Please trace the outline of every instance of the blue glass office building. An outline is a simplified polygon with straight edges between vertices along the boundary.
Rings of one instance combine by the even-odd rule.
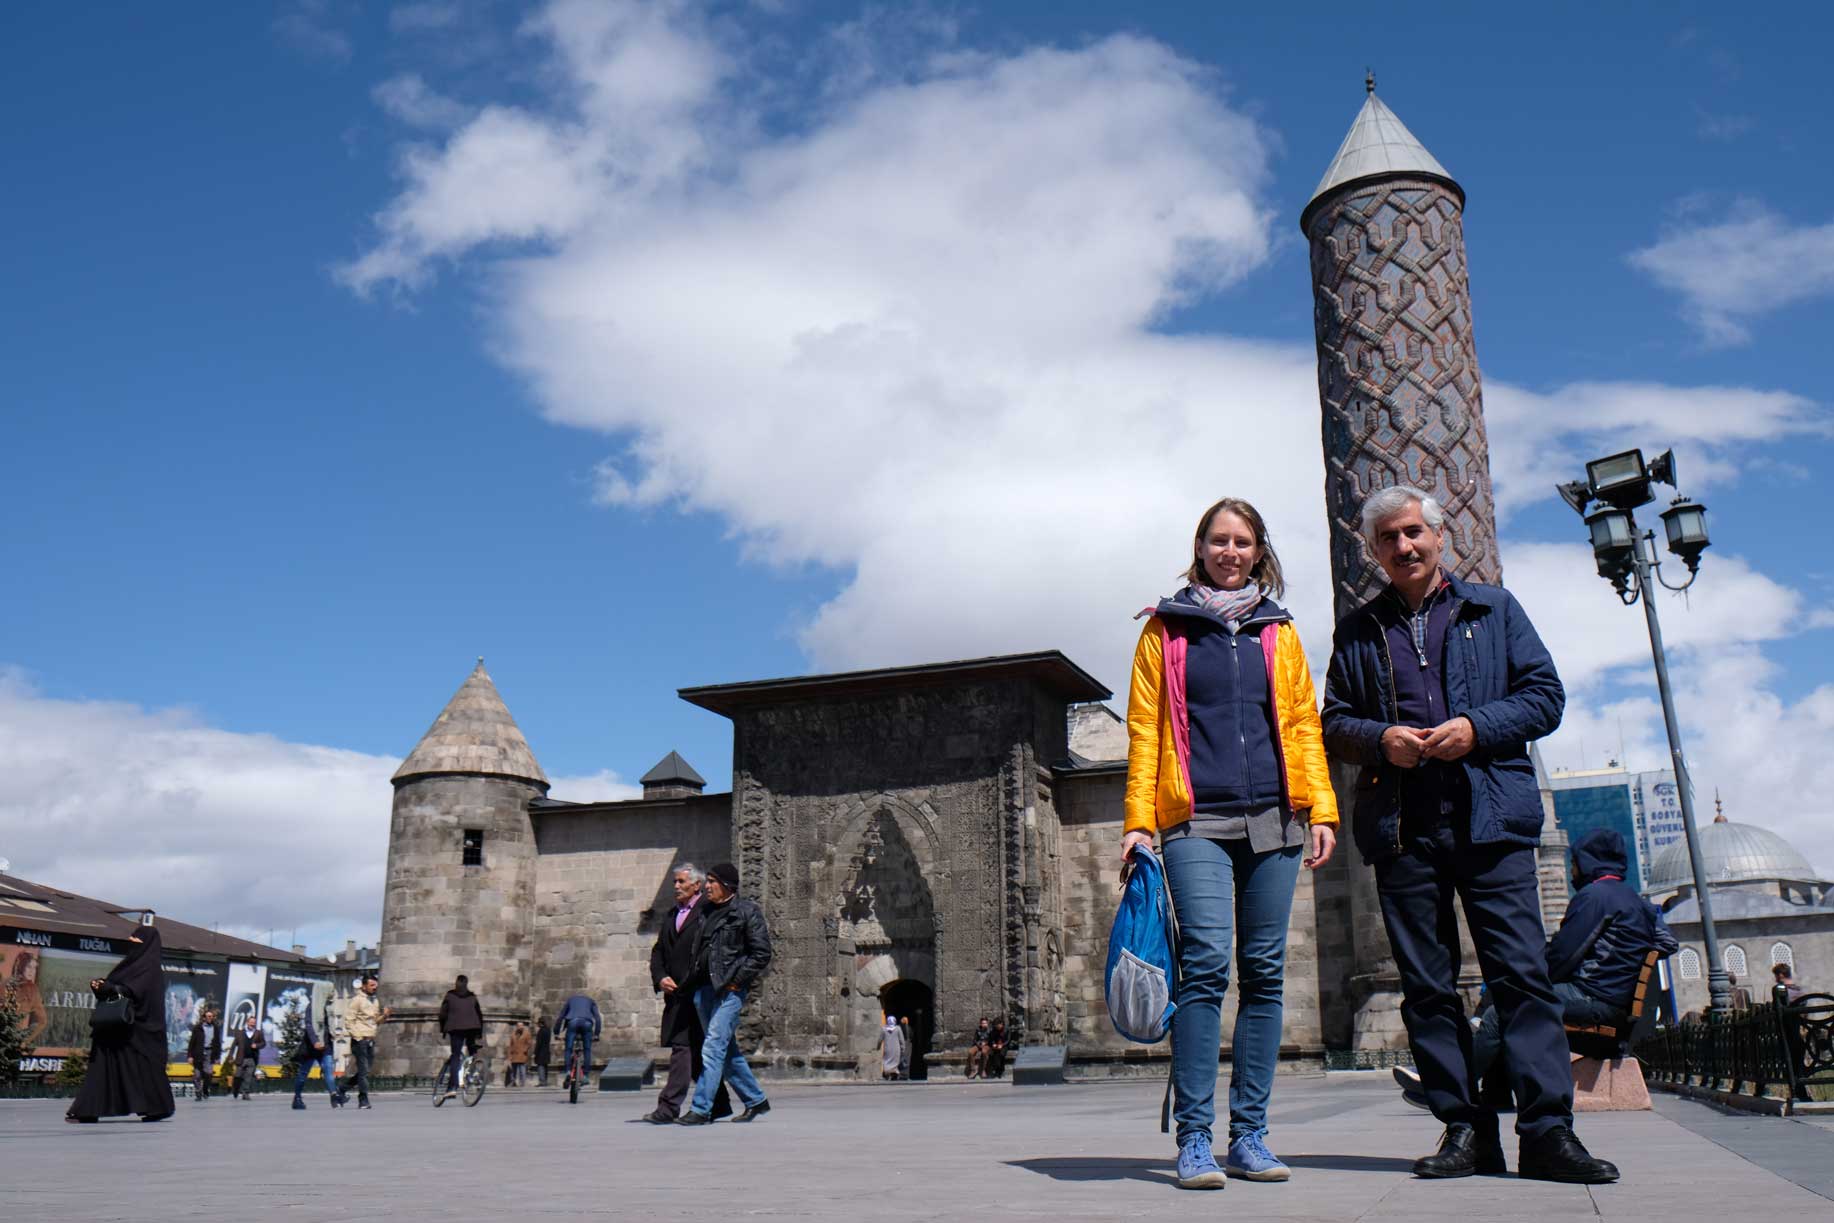
[[[1548,783],[1552,792],[1556,822],[1572,843],[1595,828],[1610,828],[1621,834],[1629,859],[1628,883],[1640,892],[1644,885],[1644,847],[1640,842],[1631,775],[1620,767],[1603,770],[1552,774]]]

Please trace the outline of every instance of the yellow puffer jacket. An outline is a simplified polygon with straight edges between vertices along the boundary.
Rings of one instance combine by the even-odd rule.
[[[1168,631],[1163,617],[1152,615],[1143,629],[1135,654],[1127,719],[1129,738],[1128,769],[1124,801],[1125,831],[1154,833],[1189,820],[1193,812],[1189,766],[1189,731],[1184,679],[1185,639]],[[1289,620],[1264,627],[1261,641],[1275,703],[1276,743],[1281,751],[1286,809],[1316,824],[1336,826],[1339,820],[1336,799],[1329,777],[1314,683],[1297,631]]]

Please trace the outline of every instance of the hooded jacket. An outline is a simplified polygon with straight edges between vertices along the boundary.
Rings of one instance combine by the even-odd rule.
[[[1128,705],[1128,768],[1124,801],[1125,831],[1155,833],[1190,820],[1194,807],[1193,761],[1188,665],[1194,637],[1229,631],[1217,617],[1180,594],[1153,608],[1136,648]],[[1266,701],[1267,743],[1274,753],[1277,802],[1289,819],[1309,815],[1310,823],[1335,826],[1339,817],[1325,757],[1315,689],[1304,651],[1289,613],[1265,598],[1231,639],[1232,661],[1246,667],[1251,657],[1262,671],[1235,691],[1253,691]],[[1253,751],[1244,740],[1244,765],[1239,772],[1224,761],[1229,753],[1198,751],[1206,770],[1196,781],[1228,803],[1230,793],[1252,798],[1258,788]],[[1239,699],[1225,716],[1243,717]]]
[[[1652,947],[1667,957],[1680,947],[1658,911],[1624,881],[1629,860],[1621,834],[1605,827],[1586,832],[1572,847],[1573,862],[1582,885],[1572,899],[1557,934],[1546,949],[1551,980],[1571,982],[1591,996],[1627,1013],[1631,1005],[1643,963]]]
[[[476,994],[468,989],[462,991],[456,988],[447,992],[443,999],[438,1013],[438,1026],[442,1034],[473,1032],[481,1031],[483,1027],[481,1007]]]
[[[1559,727],[1566,695],[1553,662],[1523,608],[1507,590],[1449,577],[1452,599],[1443,666],[1447,704],[1453,717],[1465,716],[1474,727],[1475,747],[1458,762],[1470,784],[1470,837],[1473,843],[1538,844],[1544,815],[1528,745]],[[1394,669],[1380,607],[1391,598],[1386,589],[1338,622],[1324,700],[1324,739],[1333,759],[1363,766],[1355,787],[1353,830],[1359,851],[1367,861],[1386,860],[1400,853],[1403,792],[1410,770],[1390,765],[1381,748],[1382,732],[1398,722]]]

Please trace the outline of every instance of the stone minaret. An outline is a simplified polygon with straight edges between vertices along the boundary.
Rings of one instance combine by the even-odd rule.
[[[1488,583],[1501,580],[1462,225],[1464,191],[1377,96],[1370,77],[1366,102],[1300,218],[1310,246],[1336,613],[1341,617],[1380,588],[1383,578],[1360,542],[1360,506],[1369,493],[1400,482],[1432,493],[1447,511],[1450,558],[1459,575]]]
[[[550,784],[480,661],[393,777],[394,792],[380,951],[383,1000],[395,1013],[378,1038],[378,1074],[431,1074],[445,1053],[435,1026],[440,1002],[458,974],[466,974],[483,1005],[488,1033],[501,1022],[528,1017],[536,862],[529,802],[546,794]]]
[[[1462,226],[1465,192],[1377,96],[1371,76],[1365,103],[1300,218],[1310,247],[1335,610],[1340,618],[1380,589],[1385,579],[1361,541],[1360,509],[1368,494],[1404,482],[1430,493],[1447,511],[1448,567],[1467,578],[1494,583],[1501,579]],[[1328,1047],[1404,1048],[1396,971],[1383,929],[1371,870],[1357,858],[1349,833],[1355,769],[1332,770],[1345,816],[1343,850],[1316,880],[1321,967],[1320,993],[1321,1019]],[[1474,985],[1477,967],[1466,938],[1462,976]]]

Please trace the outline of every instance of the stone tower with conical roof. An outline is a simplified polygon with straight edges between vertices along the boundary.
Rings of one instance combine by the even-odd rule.
[[[387,1001],[395,1015],[378,1037],[377,1074],[431,1073],[441,1046],[437,1032],[437,1008],[458,974],[465,974],[483,1006],[487,1026],[527,1016],[533,949],[531,922],[535,909],[536,845],[528,804],[547,793],[550,784],[480,660],[395,774],[380,952]]]
[[[1300,221],[1310,245],[1335,606],[1340,617],[1373,594],[1385,579],[1360,542],[1360,506],[1371,492],[1397,484],[1411,484],[1433,495],[1446,510],[1450,561],[1460,575],[1487,583],[1500,581],[1488,454],[1462,227],[1465,192],[1376,95],[1371,76],[1365,103],[1303,212]]]
[[[1501,577],[1462,225],[1465,191],[1375,93],[1373,75],[1366,80],[1367,99],[1299,218],[1310,247],[1335,613],[1341,618],[1375,593],[1387,580],[1362,544],[1359,513],[1368,495],[1382,488],[1408,483],[1432,495],[1446,511],[1448,567],[1466,578],[1495,584]],[[1326,1045],[1362,1049],[1403,1047],[1399,978],[1384,931],[1373,876],[1346,836],[1343,849],[1315,880],[1321,968],[1320,1001]],[[1351,811],[1356,768],[1337,765],[1332,770],[1343,811]],[[1475,961],[1461,923],[1466,978],[1475,985]]]

